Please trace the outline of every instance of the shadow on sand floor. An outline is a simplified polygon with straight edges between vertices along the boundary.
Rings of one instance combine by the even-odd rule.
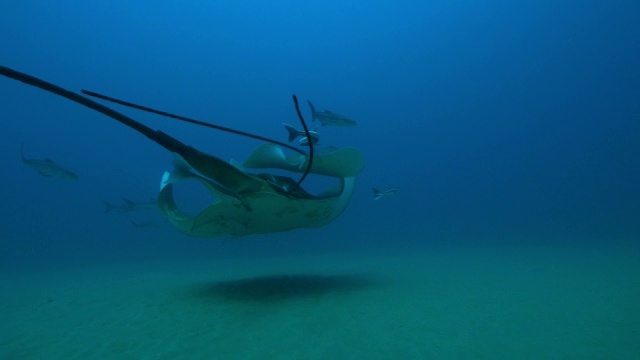
[[[381,282],[366,276],[356,275],[277,275],[272,276],[265,276],[228,281],[217,282],[203,285],[198,289],[197,294],[203,297],[216,297],[228,301],[242,301],[271,302],[302,297],[316,297],[331,293],[355,291],[380,286]]]

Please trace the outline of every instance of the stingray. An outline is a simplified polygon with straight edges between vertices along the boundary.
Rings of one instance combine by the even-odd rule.
[[[324,226],[339,216],[346,207],[354,190],[355,178],[364,168],[364,158],[356,148],[335,149],[315,155],[311,144],[309,154],[283,143],[263,137],[194,120],[127,103],[86,91],[83,93],[169,116],[182,120],[267,141],[261,145],[242,163],[228,162],[183,143],[162,131],[155,130],[91,99],[35,77],[0,65],[0,74],[63,97],[99,112],[127,126],[175,154],[174,169],[163,174],[157,201],[160,211],[177,229],[189,235],[200,237],[236,236],[286,231],[299,228],[310,228]],[[200,181],[216,199],[195,216],[188,215],[179,209],[174,200],[173,189],[175,183],[189,179]],[[327,176],[338,179],[339,187],[326,189],[321,195],[313,195],[302,188],[301,184],[308,173]],[[304,174],[297,182],[290,177],[268,173],[250,173],[248,169],[270,169],[283,170]],[[296,109],[308,136],[308,130],[301,116],[297,101],[294,94]],[[292,149],[296,154],[286,154],[284,148]]]

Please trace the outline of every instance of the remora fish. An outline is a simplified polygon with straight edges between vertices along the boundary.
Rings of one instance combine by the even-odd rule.
[[[318,112],[310,101],[307,101],[308,105],[309,105],[312,112],[312,121],[319,120],[323,126],[354,126],[358,124],[354,121],[344,116],[326,110],[322,112]]]
[[[304,145],[308,144],[306,134],[303,130],[299,130],[288,124],[284,123],[283,124],[288,133],[288,141],[291,142],[298,137],[303,137],[299,141],[299,145]],[[310,137],[313,144],[317,144],[319,140],[319,136],[317,131],[309,131]]]
[[[394,195],[397,191],[397,189],[391,188],[386,190],[382,190],[382,191],[375,188],[373,188],[374,198],[374,200],[377,200],[383,197],[390,197]]]
[[[31,159],[25,158],[23,149],[25,145],[21,144],[21,157],[23,164],[33,168],[41,175],[47,177],[54,177],[59,179],[68,180],[75,180],[79,177],[74,173],[64,168],[57,164],[53,161],[47,158],[43,160],[35,159]]]

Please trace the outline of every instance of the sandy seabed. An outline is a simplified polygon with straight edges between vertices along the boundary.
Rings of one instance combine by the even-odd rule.
[[[640,256],[636,248],[515,246],[507,248],[444,249],[410,253],[320,256],[316,257],[164,262],[106,265],[54,271],[0,274],[0,359],[640,359]]]

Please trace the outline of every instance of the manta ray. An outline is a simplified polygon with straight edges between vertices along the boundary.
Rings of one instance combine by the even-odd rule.
[[[242,132],[171,115],[176,118],[267,141],[261,145],[242,163],[228,162],[186,144],[161,131],[153,129],[89,98],[27,74],[0,65],[0,74],[5,76],[63,97],[97,111],[135,130],[175,155],[174,168],[163,175],[157,200],[160,211],[177,229],[191,236],[201,237],[236,236],[286,231],[294,229],[319,227],[327,224],[339,216],[347,206],[354,189],[355,177],[364,169],[364,157],[358,150],[353,148],[334,149],[320,154],[314,154],[311,145],[309,154],[280,142]],[[189,216],[178,208],[173,197],[173,184],[188,179],[194,179],[202,183],[217,199],[195,216]],[[320,195],[312,195],[300,186],[307,173],[322,175],[338,179],[340,185],[335,189],[328,189]],[[305,174],[298,182],[289,177],[267,173],[250,173],[249,169],[276,169]],[[297,112],[307,132],[306,125],[303,120],[294,94]],[[292,155],[286,155],[283,148],[289,148],[297,152]],[[87,90],[82,93],[93,95]],[[155,113],[167,114],[154,110]]]

